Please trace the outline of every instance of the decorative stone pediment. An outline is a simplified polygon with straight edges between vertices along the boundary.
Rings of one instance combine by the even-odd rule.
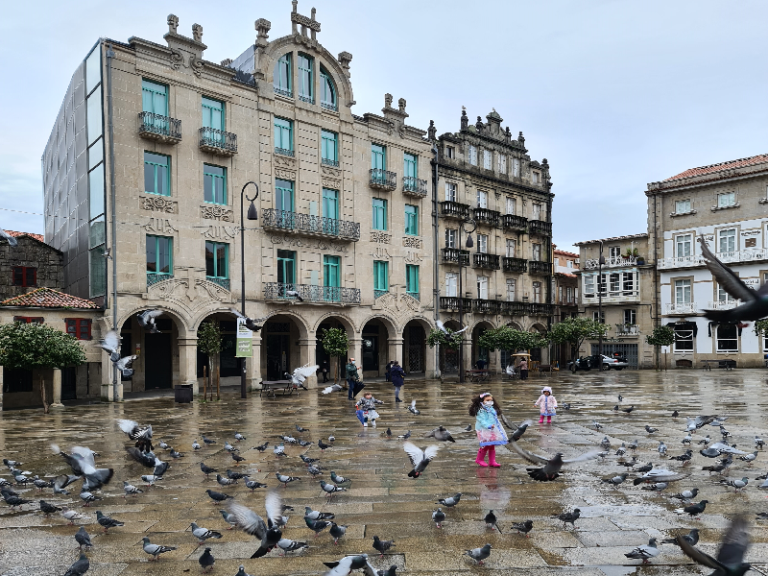
[[[198,24],[193,24],[192,28],[193,34],[192,38],[182,35],[178,33],[179,18],[171,13],[167,19],[169,29],[168,33],[163,36],[166,41],[171,52],[169,66],[176,71],[184,67],[197,76],[201,75],[203,67],[203,53],[207,47],[202,41],[203,27]]]
[[[232,296],[230,292],[220,285],[206,279],[205,270],[200,268],[184,267],[176,267],[174,271],[174,277],[157,283],[148,288],[147,293],[148,300],[159,300],[185,310],[193,317],[196,310],[215,304],[232,302]]]
[[[172,214],[178,214],[178,202],[164,197],[156,196],[139,196],[139,204],[141,209],[157,212],[162,212]]]
[[[347,247],[337,242],[323,239],[313,239],[296,237],[289,235],[273,235],[269,237],[270,242],[277,245],[284,244],[288,246],[300,248],[306,248],[323,251],[331,250],[343,253],[347,252]]]
[[[276,168],[280,168],[284,169],[295,170],[297,166],[296,158],[292,157],[278,154],[274,154],[274,164]]]
[[[402,240],[402,245],[405,247],[412,248],[421,249],[423,245],[423,242],[421,238],[410,236],[404,236]]]
[[[215,220],[225,222],[234,222],[233,211],[227,207],[214,205],[200,205],[200,214],[201,218]]]
[[[373,310],[382,310],[387,312],[392,316],[396,318],[413,315],[422,311],[422,307],[420,301],[413,297],[403,292],[399,292],[404,287],[401,286],[397,287],[391,287],[390,291],[376,299],[372,307]]]

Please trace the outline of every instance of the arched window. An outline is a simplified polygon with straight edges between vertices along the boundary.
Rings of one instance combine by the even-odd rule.
[[[274,80],[273,78],[275,92],[284,96],[292,97],[292,57],[291,53],[285,53],[278,61],[274,71]]]
[[[321,107],[330,110],[337,111],[338,109],[336,89],[333,81],[330,75],[325,68],[321,66],[320,71],[320,87],[321,93],[320,97]]]
[[[305,102],[314,103],[314,62],[313,58],[300,52],[298,55],[298,93],[299,99]]]

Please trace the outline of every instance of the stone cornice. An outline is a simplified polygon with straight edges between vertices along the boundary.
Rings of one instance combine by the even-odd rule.
[[[763,164],[755,167],[743,168],[738,168],[710,174],[681,178],[671,181],[652,182],[647,185],[646,195],[662,194],[668,192],[673,192],[685,189],[707,186],[716,183],[720,184],[768,175],[768,168]]]
[[[539,195],[551,198],[554,198],[554,193],[543,190],[527,185],[500,179],[493,176],[478,173],[474,170],[470,170],[445,163],[441,161],[438,163],[439,173],[444,175],[446,171],[452,170],[475,178],[488,180],[492,182],[496,185],[519,189],[525,192]]]

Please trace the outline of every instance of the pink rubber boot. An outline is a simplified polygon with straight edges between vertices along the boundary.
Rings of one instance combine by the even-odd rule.
[[[488,449],[489,457],[488,461],[490,466],[495,468],[499,468],[502,466],[496,462],[495,457],[495,446],[489,446]]]
[[[551,416],[547,416],[547,424],[551,424]]]
[[[539,424],[542,424],[544,420],[544,415],[541,415],[540,417]]]
[[[479,466],[484,467],[488,467],[488,463],[487,465],[485,461],[485,456],[489,449],[485,447],[481,447],[478,451],[478,453],[476,459],[476,464]]]

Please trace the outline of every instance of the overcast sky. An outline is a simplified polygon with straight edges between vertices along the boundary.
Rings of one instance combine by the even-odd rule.
[[[317,39],[334,55],[346,50],[354,55],[351,67],[357,114],[381,111],[384,93],[406,98],[410,124],[424,129],[433,118],[439,133],[458,130],[462,104],[472,120],[496,108],[515,136],[522,129],[532,159],[548,158],[554,187],[554,242],[566,250],[577,241],[646,231],[646,184],[694,167],[768,152],[768,33],[768,2],[763,0],[619,1],[452,1],[391,0],[385,3],[347,0],[300,0],[298,12],[308,15],[314,4],[322,29]],[[0,23],[0,66],[4,87],[0,95],[0,208],[42,213],[40,159],[72,73],[99,36],[125,41],[133,35],[163,44],[167,14],[174,13],[180,18],[179,32],[190,36],[193,22],[204,26],[205,58],[215,62],[238,55],[255,40],[254,20],[264,17],[272,22],[271,40],[290,33],[291,0],[261,2],[159,1],[104,2],[76,1],[5,2]],[[0,228],[44,232],[43,217],[0,209]]]

